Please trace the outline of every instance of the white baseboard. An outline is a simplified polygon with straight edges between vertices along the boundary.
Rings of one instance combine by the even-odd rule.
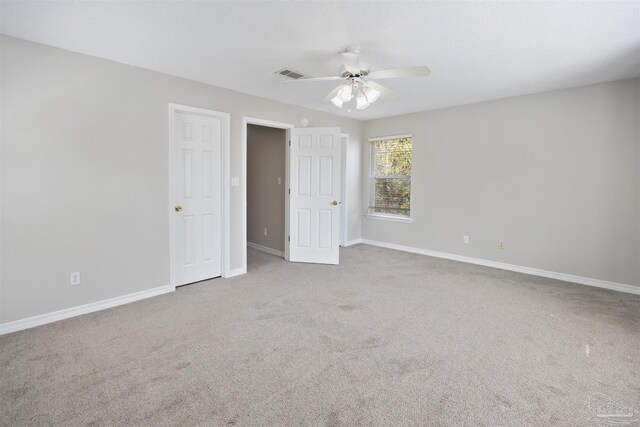
[[[361,239],[361,243],[381,247],[402,251],[435,257],[490,267],[532,275],[601,288],[632,294],[640,295],[640,286],[636,286],[597,279],[550,271],[487,260],[452,254],[405,246],[366,239]]]
[[[343,244],[343,247],[347,247],[352,246],[357,244],[362,243],[362,239],[356,239],[348,241]]]
[[[247,246],[257,250],[263,252],[284,258],[284,252],[273,249],[265,246],[250,242],[247,242]]]
[[[230,278],[244,274],[247,272],[245,268],[236,268],[238,269],[231,270],[223,277],[225,278]]]
[[[0,335],[18,331],[81,315],[90,313],[140,300],[160,295],[174,291],[173,287],[167,285],[133,293],[96,302],[70,308],[28,318],[0,324]]]

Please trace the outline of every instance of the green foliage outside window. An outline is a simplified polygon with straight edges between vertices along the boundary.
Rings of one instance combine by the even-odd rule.
[[[371,200],[370,213],[387,214],[410,217],[410,209],[411,174],[412,152],[412,137],[371,141],[372,162],[371,167]]]

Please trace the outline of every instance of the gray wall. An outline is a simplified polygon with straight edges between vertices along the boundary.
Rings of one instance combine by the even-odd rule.
[[[348,160],[349,240],[366,238],[636,285],[640,283],[640,180],[639,79],[501,100],[362,123],[356,121],[4,36],[0,37],[2,108],[0,242],[2,257],[0,280],[0,322],[7,322],[169,284],[168,137],[168,103],[172,102],[231,113],[231,176],[241,177],[242,116],[296,124],[302,116],[310,118],[310,126],[340,126],[350,137]],[[368,146],[363,137],[365,127],[368,136],[414,133],[414,223],[408,224],[361,219],[367,205]],[[241,268],[243,252],[241,187],[231,187],[231,268]],[[82,271],[82,286],[69,287],[69,272]],[[497,239],[506,241],[506,249],[497,250]],[[470,235],[470,245],[462,245],[462,234]]]
[[[285,248],[284,234],[285,220],[285,194],[286,154],[286,130],[253,125],[249,125],[247,131],[247,241],[284,252]],[[267,236],[264,235],[264,228],[267,228]]]
[[[0,291],[0,322],[7,322],[169,284],[169,237],[168,104],[172,102],[231,113],[231,177],[241,177],[241,145],[243,116],[297,124],[302,116],[308,117],[312,126],[339,126],[350,135],[349,157],[353,160],[349,174],[359,176],[363,126],[360,122],[76,53],[3,36],[0,40],[2,105],[1,188],[2,199],[1,226],[2,264]],[[241,268],[244,248],[242,240],[242,187],[231,187],[231,268]],[[359,180],[350,182],[350,239],[360,238],[361,214]],[[82,272],[82,285],[75,287],[69,286],[69,272]]]
[[[635,79],[512,98],[371,121],[365,124],[366,137],[413,133],[413,222],[408,224],[365,219],[362,228],[363,238],[633,285],[640,284],[640,79]],[[362,182],[362,204],[366,206],[368,194],[367,171]],[[365,141],[362,156],[363,165],[368,163],[369,147]],[[497,240],[505,240],[505,250],[498,249]],[[463,235],[470,236],[470,244],[463,245]]]

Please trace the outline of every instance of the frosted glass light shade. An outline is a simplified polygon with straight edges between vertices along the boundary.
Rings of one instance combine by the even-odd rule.
[[[367,108],[370,104],[370,103],[367,99],[367,97],[363,94],[365,93],[360,93],[356,98],[356,105],[357,109],[363,109]]]
[[[378,99],[380,95],[380,91],[372,87],[366,86],[364,90],[364,93],[369,103],[374,103]]]
[[[353,96],[353,89],[351,85],[350,84],[346,84],[338,93],[337,95],[343,102],[347,102],[351,100]]]

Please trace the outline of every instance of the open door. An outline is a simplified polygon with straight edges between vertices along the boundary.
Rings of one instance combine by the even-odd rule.
[[[289,209],[289,261],[298,262],[333,264],[339,264],[341,177],[341,133],[338,127],[329,128],[294,128],[290,130],[289,178],[290,186]]]

